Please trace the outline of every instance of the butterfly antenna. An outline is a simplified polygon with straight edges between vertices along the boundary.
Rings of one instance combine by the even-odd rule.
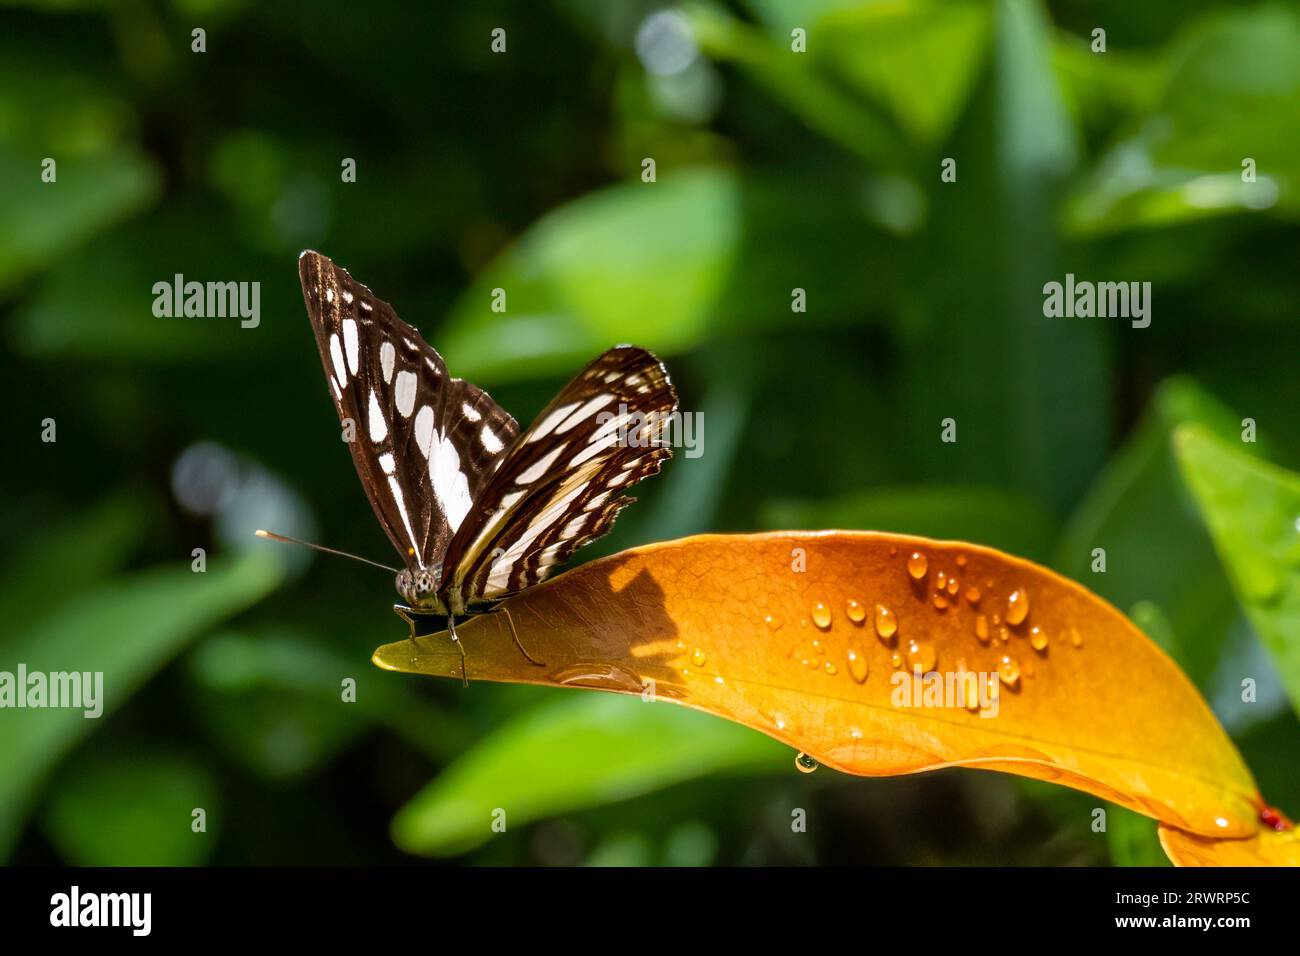
[[[354,560],[397,574],[400,570],[369,559],[346,552],[260,529],[254,531],[257,537],[284,543],[296,545],[321,552]]]

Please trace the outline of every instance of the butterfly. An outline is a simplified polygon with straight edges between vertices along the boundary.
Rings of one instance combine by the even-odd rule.
[[[386,303],[323,255],[309,250],[298,257],[301,286],[333,402],[345,432],[355,466],[375,515],[404,562],[394,583],[405,604],[394,608],[415,629],[416,615],[446,616],[454,640],[456,618],[488,610],[502,599],[542,582],[577,549],[609,532],[619,511],[634,500],[622,492],[658,470],[671,451],[663,435],[679,403],[665,367],[649,350],[625,345],[609,349],[586,366],[522,432],[514,418],[477,385],[450,376],[442,357]]]

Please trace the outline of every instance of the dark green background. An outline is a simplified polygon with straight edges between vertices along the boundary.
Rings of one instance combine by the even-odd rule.
[[[755,733],[695,714],[597,695],[424,680],[376,672],[369,651],[402,635],[386,575],[354,564],[285,553],[250,538],[265,525],[387,561],[393,559],[343,449],[297,286],[296,254],[320,249],[395,305],[449,361],[526,422],[587,359],[620,340],[652,347],[668,362],[686,410],[704,412],[704,457],[675,459],[586,558],[701,530],[861,527],[973,540],[1027,556],[1075,577],[1128,612],[1182,663],[1238,741],[1270,801],[1300,813],[1295,698],[1243,612],[1242,579],[1226,573],[1170,446],[1172,429],[1194,423],[1259,457],[1299,466],[1300,13],[1294,4],[770,1],[684,6],[701,53],[685,71],[663,79],[645,71],[633,38],[655,4],[570,0],[433,5],[178,2],[24,3],[0,11],[0,310],[6,442],[0,666],[105,670],[112,711],[96,722],[51,712],[0,712],[0,855],[19,863],[402,863],[432,852],[467,863],[1129,863],[1161,860],[1152,823],[1111,808],[1109,834],[1091,831],[1093,796],[975,771],[873,781],[795,771],[791,754]],[[1042,317],[1042,285],[1069,272],[1088,280],[1152,282],[1153,323]],[[152,285],[181,272],[189,279],[261,282],[261,322],[153,317]],[[215,443],[202,472],[221,506],[187,511],[174,494],[176,461],[199,442]],[[506,834],[457,803],[465,795],[507,808]],[[1259,702],[1239,703],[1241,676],[1259,680]],[[358,703],[339,703],[342,678],[357,679]],[[1089,572],[1092,548],[1107,548],[1107,574]],[[808,53],[790,52],[791,28],[808,30]],[[194,806],[208,809],[207,834],[189,831]],[[790,833],[793,807],[808,810],[808,833]],[[508,313],[488,310],[492,288],[507,289]],[[1242,418],[1258,423],[1259,443],[1240,444]],[[945,417],[957,419],[958,443],[938,441]],[[940,182],[942,158],[957,158],[957,182]],[[207,573],[189,572],[194,547],[207,549]],[[656,158],[657,183],[640,182],[642,158]],[[489,52],[493,28],[507,30],[507,53]],[[57,183],[40,182],[43,158],[57,159]],[[192,28],[207,29],[207,52],[191,53]],[[1095,26],[1107,29],[1107,52],[1088,49]],[[339,181],[343,158],[356,159],[357,182]],[[807,290],[807,313],[791,313],[794,287]],[[1241,182],[1242,158],[1256,160],[1258,182]],[[40,441],[44,418],[57,421],[57,443]],[[1300,642],[1300,627],[1280,627],[1274,640]]]

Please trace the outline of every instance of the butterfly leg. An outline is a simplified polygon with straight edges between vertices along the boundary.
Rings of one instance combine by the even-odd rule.
[[[455,628],[455,620],[454,615],[449,615],[448,620],[448,625],[451,638],[456,645],[460,653],[462,661],[462,678],[463,686],[468,687],[467,666],[467,659],[463,644],[459,638]]]
[[[505,614],[510,625],[513,640],[516,646],[524,657],[532,664],[541,667],[547,666],[544,663],[533,658],[523,646],[520,640],[512,617],[507,607],[502,607],[501,609]]]
[[[409,628],[408,639],[414,647],[418,648],[416,641],[417,635],[416,631],[417,627],[417,622],[410,609],[402,605],[394,605],[393,610],[403,621],[407,623]]]

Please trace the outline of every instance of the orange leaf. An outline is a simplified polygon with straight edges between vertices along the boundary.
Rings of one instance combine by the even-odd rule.
[[[673,701],[751,726],[837,770],[860,775],[891,775],[960,766],[999,770],[1076,787],[1193,833],[1241,838],[1256,833],[1261,802],[1250,772],[1194,687],[1173,662],[1122,614],[1081,586],[1035,564],[980,546],[861,531],[749,535],[705,535],[633,549],[579,567],[460,625],[469,678],[595,688]],[[460,678],[461,656],[445,636],[422,637],[381,646],[373,661],[385,669]],[[934,689],[950,690],[946,700],[900,699],[903,690]],[[530,665],[511,641],[511,618],[524,647],[546,666]],[[960,672],[1001,675],[985,682],[955,677]],[[933,676],[913,677],[912,665]]]
[[[1192,834],[1161,824],[1158,829],[1161,844],[1169,858],[1178,866],[1300,866],[1300,832],[1293,828],[1280,832],[1262,828],[1253,836],[1242,839],[1221,839]]]

